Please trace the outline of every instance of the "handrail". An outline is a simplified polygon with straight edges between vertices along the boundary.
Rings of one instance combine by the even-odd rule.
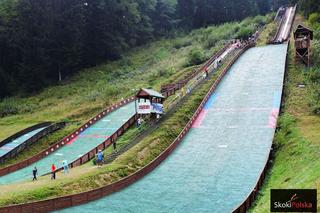
[[[56,143],[52,145],[48,148],[35,155],[30,158],[20,162],[1,169],[0,170],[0,177],[18,170],[22,168],[26,167],[39,160],[54,152],[59,149],[65,145],[75,137],[88,128],[94,124],[108,114],[112,112],[120,107],[129,103],[135,100],[135,96],[132,96],[117,103],[109,107],[108,107],[97,115],[93,117],[84,124],[74,131],[69,134],[61,140]]]
[[[170,155],[179,144],[190,129],[207,102],[212,94],[218,86],[231,67],[240,56],[248,49],[256,45],[254,43],[250,43],[241,50],[229,63],[218,77],[211,87],[202,101],[199,105],[197,109],[184,128],[170,146],[164,150],[161,154],[148,164],[141,169],[130,175],[116,182],[109,185],[77,194],[39,201],[22,204],[8,206],[0,208],[0,213],[10,211],[18,213],[25,211],[31,212],[35,211],[40,212],[46,212],[70,207],[83,204],[103,197],[120,190],[126,187],[142,178],[153,170]]]

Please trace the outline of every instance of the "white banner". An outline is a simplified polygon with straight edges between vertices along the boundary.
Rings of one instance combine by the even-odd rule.
[[[151,105],[149,100],[146,100],[146,102],[143,101],[139,102],[141,103],[137,102],[137,113],[140,114],[150,114],[151,112]]]

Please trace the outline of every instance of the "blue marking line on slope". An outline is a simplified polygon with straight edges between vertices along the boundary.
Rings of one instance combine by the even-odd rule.
[[[217,94],[213,94],[208,100],[204,107],[205,110],[207,110],[212,107],[212,106],[217,98]]]

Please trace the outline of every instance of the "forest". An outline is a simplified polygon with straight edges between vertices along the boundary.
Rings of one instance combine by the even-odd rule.
[[[164,37],[174,37],[179,33],[206,26],[239,20],[259,14],[265,14],[275,10],[282,4],[286,4],[288,0],[152,0],[0,0],[0,98],[11,96],[22,95],[37,91],[49,85],[58,83],[84,68],[98,65],[107,61],[121,58],[121,54],[130,48],[138,46],[150,41]],[[301,5],[308,14],[320,8],[316,0],[302,0]]]

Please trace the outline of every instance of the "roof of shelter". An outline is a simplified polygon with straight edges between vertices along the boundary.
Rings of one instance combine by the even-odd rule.
[[[300,24],[299,24],[295,30],[294,33],[295,40],[296,39],[298,34],[302,34],[302,35],[306,34],[310,34],[310,38],[312,41],[313,37],[313,30],[311,30],[311,29]]]
[[[143,89],[140,89],[139,93],[138,91],[137,97],[148,97],[148,96],[152,97],[161,98],[165,98],[162,94],[156,91],[155,90],[142,88]]]

